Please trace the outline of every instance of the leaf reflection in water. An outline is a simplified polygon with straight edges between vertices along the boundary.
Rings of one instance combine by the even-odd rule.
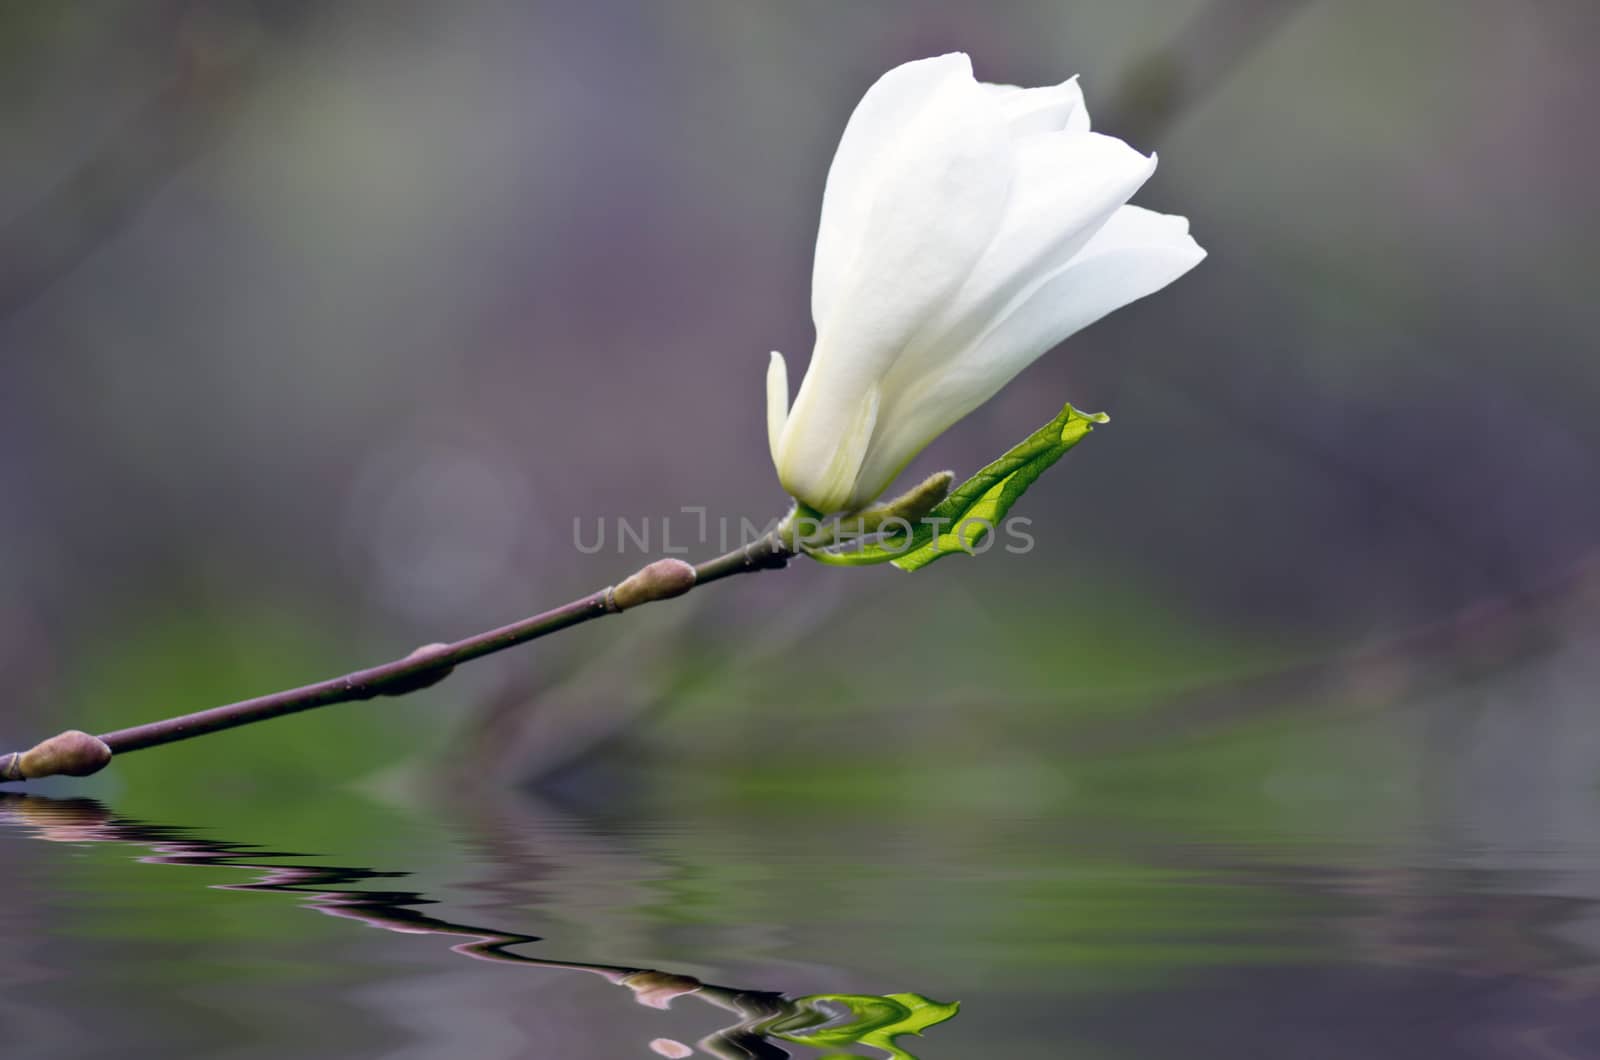
[[[629,990],[639,1004],[663,1010],[679,997],[689,997],[735,1014],[739,1020],[695,1043],[705,1055],[722,1058],[783,1058],[792,1056],[789,1045],[828,1050],[829,1060],[862,1055],[838,1051],[857,1045],[879,1050],[893,1060],[916,1060],[898,1041],[953,1018],[960,1005],[939,1003],[917,994],[866,995],[826,994],[792,997],[776,992],[720,986],[669,971],[536,958],[516,952],[512,948],[541,941],[539,937],[449,921],[419,911],[434,901],[413,891],[352,889],[357,883],[406,877],[408,873],[339,866],[311,866],[265,863],[261,859],[300,856],[263,851],[242,844],[195,838],[182,829],[119,818],[96,800],[0,793],[0,826],[12,827],[38,840],[74,844],[104,842],[139,846],[150,852],[134,860],[147,864],[238,869],[258,874],[248,882],[209,885],[218,890],[285,893],[298,897],[301,907],[395,933],[457,938],[450,951],[478,960],[594,974]],[[672,1039],[656,1038],[648,1046],[657,1056],[682,1058],[694,1055],[694,1049]]]

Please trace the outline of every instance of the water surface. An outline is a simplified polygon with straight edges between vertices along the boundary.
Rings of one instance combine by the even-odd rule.
[[[611,820],[512,794],[439,799],[399,809],[347,794],[247,809],[197,799],[192,820],[139,820],[107,802],[8,794],[0,804],[0,853],[9,873],[0,913],[0,1023],[15,1056],[563,1057],[920,1057],[1580,1057],[1600,1052],[1595,876],[1600,848],[1433,843],[1423,837],[1197,833],[1189,823],[937,808],[852,815],[827,807],[766,814],[693,804]]]

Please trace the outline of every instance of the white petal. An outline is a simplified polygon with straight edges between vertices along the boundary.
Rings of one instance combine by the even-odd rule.
[[[820,326],[861,240],[863,222],[871,207],[874,168],[879,159],[894,153],[919,114],[939,105],[945,87],[972,81],[970,59],[962,53],[955,53],[907,63],[889,71],[868,89],[848,121],[831,165],[824,191],[813,273],[813,320]]]
[[[1007,205],[1001,231],[987,251],[968,287],[975,290],[1014,285],[1018,277],[1037,277],[1040,266],[1065,263],[1144,185],[1157,168],[1156,156],[1145,156],[1118,138],[1093,133],[1032,136],[1018,144],[1016,188]]]
[[[785,360],[780,352],[772,350],[766,379],[767,425],[770,452],[775,465],[777,464],[779,444],[788,414],[789,400],[788,376]]]
[[[894,366],[884,389],[891,399],[884,420],[899,416],[895,395],[941,368],[942,361],[967,356],[966,349],[1036,283],[1076,256],[1153,173],[1158,162],[1112,137],[1088,133],[1033,136],[1018,145],[1017,172],[1000,230],[955,296],[937,308]]]
[[[768,371],[768,435],[780,480],[791,494],[822,511],[849,511],[873,500],[928,442],[991,396],[1038,356],[1081,326],[1172,281],[1204,257],[1183,221],[1124,206],[1156,165],[1120,141],[1093,134],[1077,81],[1035,89],[976,83],[967,56],[954,54],[896,67],[870,89],[850,119],[829,172],[818,233],[811,302],[818,338],[806,377],[788,406],[787,366],[776,353]]]
[[[1064,339],[1123,306],[1161,290],[1201,262],[1207,254],[1189,234],[1189,221],[1182,216],[1166,215],[1135,206],[1123,206],[1080,253],[1041,282],[1013,312],[998,322],[975,347],[972,355],[1014,375]]]
[[[840,464],[837,442],[861,423],[864,396],[884,378],[919,330],[956,296],[1001,226],[1016,164],[1014,147],[994,99],[966,74],[939,82],[931,102],[894,133],[891,148],[857,176],[862,186],[851,189],[850,208],[856,212],[850,260],[835,264],[836,274],[826,275],[820,264],[828,255],[819,242],[818,292],[834,290],[820,300],[827,310],[817,318],[817,346],[795,399],[779,447],[779,478],[812,492],[793,495],[827,511],[819,498],[834,498]],[[825,469],[795,473],[796,468]]]
[[[842,414],[832,420],[829,433],[795,436],[791,430],[787,449],[780,443],[777,465],[780,482],[789,494],[825,514],[845,510],[856,493],[858,475],[874,433],[880,408],[880,390],[876,384],[870,384],[863,391],[851,396],[847,406],[833,410]],[[790,428],[796,424],[791,417]]]
[[[886,408],[879,419],[879,434],[858,475],[859,490],[885,489],[897,474],[926,444],[989,398],[1035,360],[1074,333],[1123,306],[1162,289],[1202,261],[1206,252],[1189,236],[1187,219],[1124,205],[1079,254],[1040,281],[943,373],[924,377],[895,400],[896,414]]]
[[[854,254],[830,279],[838,291],[827,299],[827,312],[817,318],[818,350],[808,377],[832,359],[837,342],[849,343],[841,355],[873,378],[880,376],[914,334],[963,287],[992,240],[1002,229],[1018,158],[993,100],[971,80],[944,83],[936,105],[924,109],[898,135],[891,151],[877,159],[854,198],[859,210]]]
[[[984,85],[1000,102],[1014,136],[1018,137],[1049,132],[1089,132],[1090,120],[1077,76],[1059,85],[1027,89],[1009,85]]]

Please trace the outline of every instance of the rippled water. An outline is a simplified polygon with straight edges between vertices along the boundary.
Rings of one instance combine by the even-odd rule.
[[[0,803],[0,854],[8,873],[0,920],[0,1019],[8,1056],[665,1057],[1576,1057],[1600,1055],[1598,843],[1585,847],[1254,834],[1200,839],[1191,828],[1006,812],[741,815],[703,806],[607,821],[568,813],[520,796],[473,797],[396,810],[346,796],[241,809],[197,799],[192,820],[141,820],[97,801],[8,795]]]

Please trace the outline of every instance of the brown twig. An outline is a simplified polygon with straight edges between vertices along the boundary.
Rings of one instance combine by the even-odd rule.
[[[26,751],[0,755],[0,784],[53,776],[87,776],[102,769],[114,756],[338,703],[405,694],[430,687],[447,677],[456,666],[597,618],[689,592],[692,588],[738,574],[783,568],[794,553],[776,530],[756,542],[695,566],[678,559],[662,559],[647,565],[622,582],[534,616],[451,643],[426,644],[401,659],[320,682],[172,718],[94,736],[71,729]]]

